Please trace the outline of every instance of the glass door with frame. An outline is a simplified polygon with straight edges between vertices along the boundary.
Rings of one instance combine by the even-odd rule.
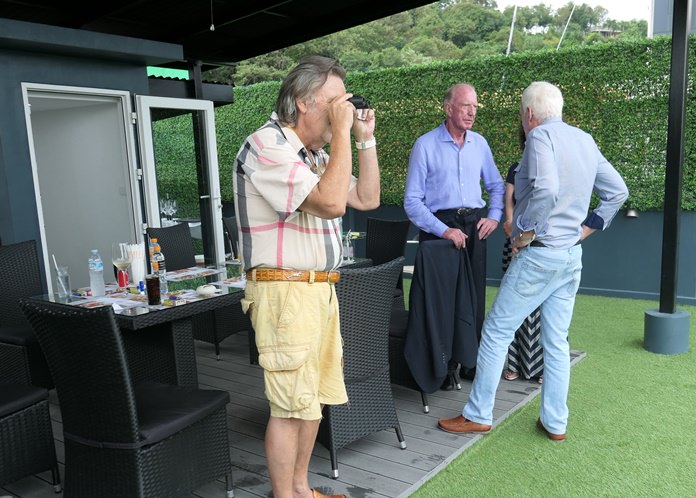
[[[198,263],[208,265],[222,264],[225,258],[222,222],[222,206],[219,179],[213,102],[203,100],[181,99],[159,97],[137,96],[136,100],[142,169],[143,201],[146,226],[159,227],[179,223],[188,223]]]

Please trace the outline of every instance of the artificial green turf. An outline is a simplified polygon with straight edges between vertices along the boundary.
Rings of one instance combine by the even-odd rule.
[[[503,422],[412,495],[417,498],[446,497],[584,497],[635,496],[696,497],[696,364],[692,353],[696,344],[696,306],[678,306],[691,314],[691,351],[685,354],[668,356],[647,352],[643,347],[644,311],[658,306],[657,302],[578,295],[570,333],[571,349],[587,352],[587,357],[572,368],[569,400],[570,416],[567,441],[560,443],[551,442],[534,427],[540,406],[538,397]],[[489,289],[489,306],[497,289]]]

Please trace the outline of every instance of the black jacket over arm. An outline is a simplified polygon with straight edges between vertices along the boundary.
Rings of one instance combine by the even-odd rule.
[[[405,357],[414,378],[424,392],[431,393],[438,389],[447,375],[448,360],[453,359],[468,369],[475,367],[478,350],[475,322],[476,295],[471,276],[471,268],[467,251],[457,249],[450,240],[433,240],[421,242],[417,253],[409,301],[409,318],[404,350]]]

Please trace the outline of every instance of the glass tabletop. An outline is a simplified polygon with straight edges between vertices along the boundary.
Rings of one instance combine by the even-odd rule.
[[[215,296],[238,293],[244,289],[246,281],[241,274],[239,261],[232,260],[215,267],[192,267],[169,272],[166,275],[169,291],[162,296],[162,303],[158,305],[148,305],[147,295],[134,286],[122,288],[113,282],[105,285],[106,295],[97,297],[90,296],[89,288],[76,289],[69,297],[45,296],[51,301],[89,308],[112,305],[116,314],[127,316],[132,316],[174,307],[211,298]],[[214,286],[212,293],[209,288],[197,290],[202,286]],[[208,291],[203,295],[204,290]]]

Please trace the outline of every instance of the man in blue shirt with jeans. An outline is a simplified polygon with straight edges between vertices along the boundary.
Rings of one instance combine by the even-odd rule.
[[[404,205],[405,211],[411,222],[420,229],[419,240],[448,239],[458,248],[465,248],[469,255],[476,294],[476,332],[480,339],[485,310],[486,270],[486,239],[497,227],[502,215],[505,187],[501,176],[494,162],[492,153],[486,139],[472,130],[478,107],[476,91],[471,84],[458,83],[449,89],[444,98],[445,123],[418,138],[411,152],[406,183]],[[482,217],[482,209],[486,206],[482,197],[481,180],[489,195],[490,203],[486,217]],[[448,376],[442,389],[453,389],[452,376]],[[473,378],[474,370],[460,373],[465,378]],[[456,364],[450,364],[450,370],[456,370]]]
[[[491,428],[495,395],[505,360],[506,353],[515,331],[530,312],[541,305],[541,341],[544,352],[544,378],[538,427],[552,441],[563,441],[566,437],[568,414],[567,400],[570,377],[570,357],[568,333],[582,270],[582,249],[580,242],[595,231],[606,229],[628,196],[626,185],[618,173],[600,152],[593,138],[585,132],[562,121],[563,98],[559,88],[547,82],[534,82],[523,92],[521,104],[521,119],[527,138],[524,153],[515,178],[516,203],[513,214],[512,246],[514,258],[502,280],[499,292],[485,321],[477,361],[477,371],[470,395],[461,415],[450,419],[440,419],[438,425],[442,430],[455,433],[488,432]],[[597,207],[587,216],[593,190],[599,199]]]

